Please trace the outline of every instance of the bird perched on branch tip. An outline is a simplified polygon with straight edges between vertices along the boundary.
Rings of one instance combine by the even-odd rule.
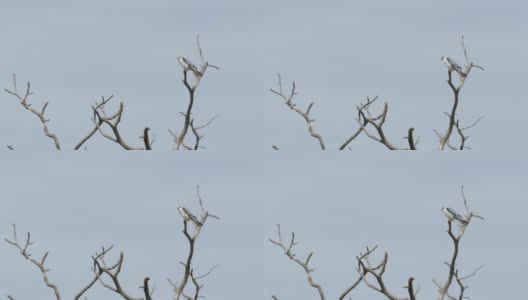
[[[457,213],[454,209],[446,207],[443,207],[442,210],[447,217],[449,221],[458,221],[461,225],[466,226],[468,223],[468,221],[461,215]]]
[[[447,67],[449,71],[449,72],[454,71],[458,73],[462,78],[465,77],[466,77],[466,75],[463,70],[463,68],[459,65],[452,59],[451,58],[446,56],[442,56],[441,59]]]
[[[183,207],[179,206],[178,205],[178,210],[181,216],[183,217],[184,221],[191,221],[198,227],[203,225],[198,219],[197,217],[192,214],[189,210]]]
[[[185,71],[191,71],[195,77],[197,79],[201,77],[203,75],[193,63],[188,59],[184,57],[180,56],[178,57],[178,61],[184,70]]]

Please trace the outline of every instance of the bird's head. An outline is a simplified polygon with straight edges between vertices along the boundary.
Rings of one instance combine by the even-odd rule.
[[[443,55],[441,58],[441,61],[445,61],[446,59],[445,55],[444,57]]]

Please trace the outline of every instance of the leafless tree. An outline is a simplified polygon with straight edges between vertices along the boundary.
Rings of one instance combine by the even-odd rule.
[[[117,144],[125,150],[151,150],[156,137],[150,136],[150,129],[148,126],[144,127],[139,145],[134,146],[127,142],[120,131],[118,127],[122,120],[125,106],[122,100],[114,113],[107,113],[106,110],[114,96],[108,97],[102,97],[101,102],[97,102],[91,107],[93,114],[91,118],[93,126],[83,138],[74,146],[73,150],[78,150],[98,132],[107,139]],[[199,125],[195,125],[193,114],[193,109],[196,99],[195,95],[198,87],[208,68],[220,69],[206,61],[199,40],[197,36],[197,44],[200,58],[202,63],[199,69],[198,76],[194,76],[194,81],[188,78],[188,69],[183,69],[183,83],[189,94],[189,98],[186,111],[180,113],[184,116],[184,120],[181,132],[178,134],[168,129],[174,140],[174,149],[196,150],[203,148],[201,142],[204,136],[200,131],[208,126],[215,120],[216,116],[203,124]],[[25,109],[31,112],[40,122],[45,135],[53,141],[56,149],[61,150],[61,144],[57,135],[53,133],[48,126],[50,120],[45,114],[49,102],[45,102],[41,109],[35,109],[28,99],[33,95],[29,81],[23,94],[18,91],[16,75],[13,75],[13,85],[12,89],[4,89],[7,93],[15,97]],[[194,139],[193,143],[186,144],[185,141],[188,132],[192,132]],[[7,145],[8,149],[13,150],[15,149],[13,145]]]
[[[377,96],[373,98],[367,97],[366,102],[360,104],[356,107],[357,111],[357,116],[355,119],[358,125],[357,129],[353,132],[343,141],[337,149],[344,150],[363,132],[366,136],[375,141],[380,143],[390,150],[417,150],[419,139],[414,137],[415,127],[409,128],[403,138],[407,140],[407,145],[398,146],[391,142],[387,136],[383,127],[386,123],[389,110],[389,105],[386,101],[383,106],[383,110],[377,114],[371,113],[371,109],[378,98]],[[482,118],[467,126],[460,125],[460,121],[456,116],[459,103],[459,95],[465,81],[473,68],[478,68],[483,70],[483,68],[469,61],[466,48],[462,36],[462,46],[466,62],[464,70],[464,76],[460,76],[458,83],[455,83],[452,77],[453,70],[448,70],[448,84],[454,92],[454,102],[450,113],[445,113],[449,118],[448,128],[444,134],[434,130],[440,141],[439,149],[444,150],[446,145],[453,150],[462,149],[470,149],[465,145],[469,136],[464,132],[477,124]],[[310,115],[311,110],[314,105],[313,101],[309,103],[306,110],[299,109],[293,98],[298,94],[295,82],[292,83],[291,91],[287,92],[283,90],[281,76],[279,73],[278,78],[278,90],[274,89],[270,89],[271,92],[279,96],[283,100],[287,107],[303,118],[307,126],[309,134],[318,141],[320,149],[323,150],[327,149],[323,136],[314,129],[313,122],[315,121]],[[460,144],[456,146],[450,143],[450,137],[455,129],[460,137]],[[273,150],[279,150],[278,145],[273,145]]]
[[[452,220],[448,220],[448,234],[453,243],[453,253],[450,261],[445,263],[448,267],[448,273],[446,281],[443,283],[434,280],[435,285],[438,287],[438,300],[443,300],[446,296],[450,299],[464,299],[468,297],[464,295],[467,287],[464,283],[465,280],[475,275],[483,266],[479,267],[467,276],[459,275],[459,271],[457,263],[458,262],[459,244],[472,220],[476,218],[484,220],[481,216],[475,214],[468,208],[468,200],[465,194],[463,185],[462,187],[461,192],[466,214],[465,212],[464,218],[467,224],[458,227],[458,231],[453,228]],[[454,278],[459,286],[458,296],[452,296],[450,293],[450,289],[453,282]]]
[[[439,132],[440,131],[434,130],[439,139],[439,149],[444,150],[446,146],[453,150],[462,150],[466,148],[465,143],[469,137],[465,133],[466,130],[476,125],[483,117],[478,118],[475,122],[468,126],[464,127],[460,126],[460,121],[457,116],[457,110],[459,106],[459,96],[462,89],[473,68],[484,70],[483,68],[475,64],[469,60],[463,37],[462,35],[461,43],[465,59],[465,64],[462,76],[458,76],[458,84],[453,79],[453,70],[448,70],[448,80],[447,82],[453,93],[454,99],[450,113],[444,113],[448,116],[449,120],[448,126],[444,134]],[[460,137],[460,144],[457,146],[450,144],[450,139],[454,129],[456,129]]]
[[[184,112],[180,112],[184,117],[184,122],[181,130],[179,134],[169,129],[169,132],[174,140],[174,149],[178,150],[183,147],[184,149],[191,150],[197,150],[200,146],[200,140],[204,137],[200,135],[199,130],[209,126],[216,116],[204,124],[199,126],[195,126],[193,117],[192,116],[192,111],[195,101],[195,94],[201,80],[208,68],[220,69],[218,67],[209,63],[204,57],[203,50],[202,50],[198,35],[197,40],[197,46],[201,60],[201,64],[198,71],[194,77],[194,83],[190,82],[188,74],[190,70],[183,68],[183,83],[187,89],[189,95],[189,99],[186,111]],[[184,140],[189,130],[190,128],[195,137],[194,145],[192,146],[185,144]]]
[[[371,247],[367,247],[365,251],[356,256],[357,264],[355,269],[358,277],[339,295],[338,299],[342,300],[362,282],[370,289],[383,295],[390,300],[416,300],[419,290],[415,288],[414,284],[415,278],[411,276],[406,281],[405,290],[406,296],[397,296],[389,288],[383,277],[388,267],[389,253],[385,252],[382,260],[378,263],[372,263],[370,259],[379,246]],[[478,218],[483,220],[483,218],[473,213],[468,207],[468,202],[462,186],[462,196],[466,212],[463,218],[464,223],[459,224],[458,230],[453,228],[457,226],[453,224],[454,220],[448,219],[448,228],[447,232],[453,243],[453,251],[450,262],[445,263],[448,267],[447,279],[444,283],[434,282],[438,289],[438,300],[442,300],[446,298],[453,300],[459,299],[460,300],[468,298],[465,294],[468,286],[464,283],[467,279],[475,275],[483,266],[479,267],[467,276],[460,275],[458,265],[459,243],[474,218]],[[310,260],[314,252],[310,252],[305,260],[298,259],[293,251],[293,247],[297,244],[294,233],[291,234],[291,238],[289,242],[285,243],[282,238],[280,225],[277,225],[277,239],[269,239],[270,242],[280,247],[286,256],[293,261],[303,269],[307,276],[307,280],[310,286],[317,290],[318,295],[321,300],[326,299],[322,286],[313,279],[312,272],[315,270],[309,266]],[[455,280],[458,285],[458,291],[453,291],[452,284]],[[278,296],[272,296],[272,299],[278,300]]]
[[[142,295],[138,296],[133,296],[125,290],[119,276],[122,270],[124,262],[124,253],[120,252],[117,262],[109,263],[107,257],[114,245],[107,247],[103,247],[91,257],[93,278],[80,289],[73,298],[75,300],[80,300],[97,282],[103,287],[115,293],[125,300],[153,300],[154,289],[150,285],[150,278],[147,276],[143,278]],[[180,262],[184,267],[182,274],[182,278],[177,284],[170,280],[168,281],[174,286],[174,299],[196,300],[202,297],[201,290],[204,285],[200,281],[211,273],[217,267],[215,266],[205,273],[197,276],[194,271],[193,262],[195,251],[195,243],[199,236],[201,231],[209,218],[219,219],[218,217],[205,210],[198,186],[197,190],[198,200],[201,212],[199,225],[183,220],[183,233],[188,240],[189,250],[185,262]],[[13,236],[9,239],[5,238],[5,242],[16,248],[23,257],[37,267],[42,275],[44,284],[52,290],[56,300],[62,300],[58,285],[52,282],[48,276],[49,268],[45,265],[49,252],[45,253],[40,260],[35,259],[29,251],[29,247],[34,243],[31,239],[31,234],[28,232],[24,241],[19,241],[16,225],[13,225]],[[189,280],[193,283],[193,288],[187,288]],[[8,296],[8,298],[14,300],[14,296]]]
[[[171,280],[169,280],[174,289],[174,300],[180,300],[182,297],[189,300],[194,299],[198,299],[200,296],[200,291],[203,286],[199,282],[200,279],[210,274],[216,267],[215,266],[202,275],[195,275],[193,267],[192,268],[195,249],[195,243],[200,233],[208,218],[220,219],[216,216],[211,214],[204,209],[202,196],[200,194],[199,186],[197,189],[197,198],[198,198],[201,211],[198,224],[191,222],[194,226],[194,232],[189,231],[188,221],[184,219],[183,224],[184,228],[183,232],[189,244],[189,249],[186,260],[180,263],[184,266],[184,272],[182,277],[178,283]],[[185,293],[186,287],[190,278],[194,286],[194,295]]]

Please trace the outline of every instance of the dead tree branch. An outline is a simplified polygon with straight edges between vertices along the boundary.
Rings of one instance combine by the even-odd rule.
[[[292,110],[301,116],[305,121],[307,125],[309,134],[314,138],[318,140],[321,150],[325,150],[326,149],[324,141],[322,136],[318,133],[317,133],[313,127],[313,123],[315,120],[310,118],[309,114],[315,102],[310,103],[305,111],[298,109],[296,104],[292,102],[293,97],[297,95],[295,82],[292,82],[292,88],[289,95],[285,95],[282,88],[282,81],[281,76],[282,75],[278,74],[278,80],[279,90],[270,89],[271,92],[279,96],[284,100],[286,105]]]
[[[435,132],[439,137],[439,149],[444,150],[446,146],[452,149],[457,149],[464,150],[464,144],[466,139],[463,134],[459,131],[462,140],[460,147],[455,147],[449,146],[449,140],[452,134],[454,128],[458,128],[457,110],[459,106],[459,96],[462,89],[473,68],[484,69],[470,61],[468,57],[467,50],[464,43],[464,38],[462,35],[461,43],[466,63],[461,75],[457,76],[459,77],[458,83],[455,83],[452,76],[453,70],[448,68],[448,80],[447,82],[453,93],[454,99],[452,107],[450,113],[446,113],[449,119],[448,127],[443,135],[437,131]]]
[[[95,134],[101,126],[104,123],[102,119],[98,119],[96,124],[96,116],[95,112],[92,119],[91,119],[94,124],[94,126],[92,130],[84,137],[78,142],[74,148],[74,150],[77,150]],[[96,110],[104,108],[102,107],[114,98],[112,94],[111,96],[105,99],[103,95],[101,103],[96,102],[95,107]]]
[[[142,137],[141,138],[143,139],[145,148],[147,150],[152,150],[151,145],[152,147],[152,143],[154,140],[151,141],[149,137],[149,132],[150,128],[148,127],[147,126],[144,130],[144,133]]]
[[[105,110],[106,104],[114,97],[112,96],[106,99],[103,97],[101,103],[96,103],[92,108],[94,115],[92,119],[96,130],[100,132],[102,136],[118,144],[126,150],[145,150],[145,147],[133,147],[124,141],[118,128],[120,121],[121,123],[122,115],[124,110],[124,106],[123,102],[120,102],[118,111],[113,114],[108,115]],[[82,139],[80,143],[74,148],[77,149],[93,135],[94,131],[93,129],[89,135]],[[106,125],[111,128],[112,134],[106,133],[103,129],[103,125]]]
[[[358,137],[363,130],[363,127],[367,125],[366,123],[361,126],[348,138],[345,141],[339,148],[339,150],[344,150],[354,139]]]
[[[49,252],[46,252],[43,256],[40,261],[33,258],[31,254],[28,251],[28,247],[32,245],[31,236],[28,231],[26,240],[24,244],[20,244],[17,237],[17,231],[16,226],[17,225],[13,224],[13,236],[12,240],[6,239],[5,240],[7,243],[17,248],[22,256],[33,264],[38,267],[42,275],[43,281],[47,287],[52,289],[57,300],[61,300],[60,292],[57,286],[53,283],[49,281],[48,277],[48,273],[50,270],[45,267],[45,262]]]
[[[388,112],[388,104],[389,103],[385,102],[383,111],[377,115],[372,115],[370,111],[370,106],[379,98],[377,97],[371,100],[371,99],[367,97],[367,102],[357,107],[358,112],[358,116],[356,119],[357,122],[361,127],[364,133],[370,138],[384,145],[391,150],[409,150],[409,148],[400,148],[393,145],[387,138],[383,129],[387,116]],[[369,124],[375,128],[377,135],[373,134],[366,129]],[[410,133],[412,139],[412,130]]]
[[[282,249],[284,253],[288,258],[296,263],[303,268],[307,276],[307,280],[310,286],[316,289],[321,300],[325,300],[325,295],[322,286],[313,279],[312,274],[315,270],[310,267],[309,264],[310,260],[313,256],[313,252],[311,252],[304,261],[296,258],[296,254],[292,252],[293,247],[298,244],[295,240],[295,233],[292,231],[290,243],[288,244],[283,243],[281,228],[279,224],[277,224],[277,240],[269,239],[270,242],[276,245]],[[360,276],[349,286],[340,294],[338,300],[344,300],[350,292],[354,289],[360,284],[362,280],[362,276]],[[273,299],[279,299],[275,296],[272,296]],[[363,273],[364,276],[367,273]]]
[[[57,300],[61,299],[60,293],[57,285],[49,281],[47,273],[51,270],[45,266],[45,262],[49,252],[46,252],[40,261],[34,259],[27,249],[34,243],[31,240],[31,235],[28,231],[26,240],[23,245],[19,243],[17,233],[16,225],[13,223],[13,237],[11,240],[5,239],[7,243],[15,247],[19,250],[21,255],[26,259],[38,267],[42,274],[45,285],[52,289]],[[92,288],[94,284],[98,281],[103,273],[103,270],[96,270],[96,267],[94,263],[94,268],[92,269],[95,275],[93,279],[87,284],[74,296],[74,300],[79,300],[88,290]],[[102,259],[105,254],[113,248],[111,246],[107,249],[103,249],[101,253],[94,256],[93,259],[97,260]],[[14,300],[12,296],[7,297]]]
[[[404,300],[415,299],[415,294],[414,290],[413,285],[414,278],[411,277],[408,281],[408,291],[410,294],[410,298],[401,298],[396,296],[388,290],[384,281],[383,276],[386,270],[389,255],[386,251],[383,259],[378,265],[372,265],[369,258],[372,253],[376,250],[377,246],[372,249],[367,248],[365,253],[363,253],[356,257],[358,262],[358,266],[356,270],[360,275],[366,285],[370,288],[384,295],[391,300]],[[374,278],[376,283],[372,283],[368,278],[370,274]]]
[[[313,255],[313,252],[311,252],[304,261],[301,260],[295,257],[297,256],[292,252],[292,248],[298,243],[295,241],[295,234],[296,233],[292,232],[290,241],[288,245],[284,244],[281,233],[281,229],[279,224],[277,224],[277,240],[269,239],[270,242],[278,246],[283,249],[285,255],[303,268],[306,274],[309,285],[317,290],[321,300],[325,300],[325,296],[323,290],[323,289],[319,283],[315,282],[312,276],[312,272],[315,270],[309,267],[309,262]]]
[[[24,96],[23,96],[18,93],[16,76],[17,75],[13,74],[13,90],[3,89],[8,93],[14,96],[19,100],[21,105],[27,110],[34,114],[40,120],[45,135],[53,140],[56,149],[61,151],[61,147],[57,136],[49,131],[47,124],[50,120],[45,117],[45,112],[49,102],[45,102],[41,110],[39,111],[33,108],[29,102],[28,104],[29,97],[34,93],[31,90],[31,86],[29,80],[27,83],[27,87]]]
[[[94,273],[94,278],[85,286],[75,295],[74,300],[79,300],[99,279],[100,277],[103,273],[101,270],[95,271],[96,264],[95,266],[95,263],[92,269]],[[92,259],[99,259],[108,253],[113,247],[114,246],[110,246],[108,249],[104,249],[104,246],[101,253],[95,255]]]
[[[104,287],[114,292],[119,295],[126,300],[150,300],[150,296],[149,289],[148,285],[149,277],[144,278],[144,285],[143,289],[145,293],[145,298],[141,297],[133,297],[128,294],[123,288],[118,276],[121,272],[124,260],[124,253],[120,252],[119,258],[117,262],[113,264],[108,264],[106,261],[105,256],[111,248],[105,250],[103,247],[102,252],[92,257],[93,262],[95,266],[91,269],[95,275],[95,277],[100,283]],[[103,274],[110,278],[111,283],[106,282],[103,278]]]
[[[203,199],[200,193],[199,185],[197,188],[197,196],[201,212],[198,223],[193,222],[189,220],[183,219],[183,227],[184,225],[183,233],[187,239],[189,247],[189,250],[185,262],[181,262],[184,268],[184,272],[180,281],[176,283],[169,280],[174,289],[174,300],[180,300],[182,296],[185,299],[198,299],[200,291],[203,286],[199,284],[198,280],[209,275],[216,267],[214,267],[204,275],[195,277],[192,265],[195,252],[195,244],[203,227],[208,219],[209,218],[213,218],[219,220],[219,218],[205,210],[203,203]],[[192,297],[185,294],[185,289],[190,278],[195,287],[194,296]],[[191,232],[189,226],[189,221],[194,226],[194,232]]]
[[[200,136],[192,130],[192,112],[195,102],[195,95],[200,83],[208,68],[213,68],[219,70],[219,67],[211,64],[205,59],[202,48],[200,44],[199,36],[197,36],[197,48],[198,48],[201,61],[200,67],[195,70],[188,68],[188,66],[183,68],[183,83],[187,90],[189,95],[189,100],[186,111],[181,113],[184,117],[184,123],[181,132],[178,134],[174,134],[169,128],[169,131],[174,138],[174,143],[173,150],[179,150],[182,148],[189,150],[196,150],[199,148],[195,143],[195,147],[185,147],[184,140],[190,127],[196,137]],[[194,81],[193,83],[189,80],[188,75],[189,70],[194,76]],[[196,144],[200,144],[198,140]]]
[[[459,253],[459,244],[472,220],[475,217],[483,220],[482,217],[475,214],[469,209],[463,186],[462,187],[461,191],[466,213],[463,217],[465,222],[459,225],[457,233],[453,228],[452,220],[448,218],[448,230],[447,232],[453,243],[453,253],[450,262],[444,262],[448,267],[448,274],[445,283],[441,283],[436,281],[433,281],[438,288],[438,300],[444,300],[445,296],[451,299],[463,299],[465,290],[467,287],[463,285],[462,281],[474,275],[481,267],[480,267],[469,276],[465,277],[459,277],[458,272],[457,261]],[[448,294],[454,278],[460,286],[459,297],[454,298]]]

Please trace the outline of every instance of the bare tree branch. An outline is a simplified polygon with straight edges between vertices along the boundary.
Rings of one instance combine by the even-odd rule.
[[[460,92],[464,85],[466,80],[470,73],[473,68],[477,68],[483,70],[483,68],[470,62],[467,54],[467,50],[464,43],[464,38],[462,35],[461,42],[466,62],[466,64],[463,73],[459,78],[459,80],[457,84],[453,81],[452,70],[448,68],[448,80],[447,82],[453,93],[454,99],[453,105],[449,114],[447,114],[449,118],[448,126],[444,134],[436,133],[439,137],[439,149],[444,151],[446,145],[451,149],[455,148],[448,145],[450,138],[455,127],[459,129],[458,123],[457,116],[457,111],[459,104],[459,98]],[[462,138],[461,145],[458,149],[463,150],[464,148],[464,144],[466,139],[460,130],[459,130],[459,134]]]
[[[125,142],[121,135],[119,131],[118,126],[121,121],[124,108],[123,102],[120,102],[119,108],[117,112],[111,115],[107,115],[105,111],[105,106],[112,98],[111,96],[107,99],[103,99],[100,104],[96,103],[92,108],[94,115],[92,121],[99,132],[106,138],[118,144],[126,150],[145,150],[145,148],[141,147],[136,148],[131,146]],[[105,124],[112,130],[112,135],[105,132],[101,126]],[[92,133],[83,139],[76,147],[77,150],[85,141],[91,137]]]
[[[199,224],[194,224],[194,234],[189,231],[188,221],[184,219],[183,222],[184,228],[183,233],[187,239],[189,246],[189,250],[187,256],[186,261],[181,263],[184,267],[184,273],[179,283],[174,283],[169,280],[174,289],[174,300],[179,300],[182,296],[186,299],[198,299],[200,291],[203,286],[198,283],[198,280],[206,276],[216,268],[216,266],[212,268],[209,272],[202,276],[194,277],[192,265],[195,252],[195,243],[200,234],[201,230],[205,224],[208,218],[220,219],[218,217],[206,211],[203,205],[203,200],[200,191],[199,186],[197,186],[197,196],[201,212],[199,220]],[[195,292],[194,297],[188,297],[183,293],[190,278],[195,287]]]
[[[92,270],[94,273],[94,278],[85,286],[75,295],[74,300],[79,300],[99,279],[103,272],[102,270],[97,270],[96,272],[96,267],[95,262]],[[92,259],[98,260],[108,253],[113,247],[114,246],[110,246],[110,247],[106,249],[103,247],[101,253],[95,255]]]
[[[105,252],[103,247],[103,255],[97,254],[93,257],[94,268],[92,270],[95,275],[102,286],[114,292],[119,295],[126,300],[145,300],[145,298],[139,297],[133,297],[128,294],[123,288],[118,276],[120,274],[124,260],[124,253],[120,251],[120,255],[118,261],[114,264],[110,265],[106,264],[105,255],[108,251]],[[111,283],[107,283],[103,278],[101,274],[106,275],[111,279]],[[147,285],[149,280],[146,280]]]
[[[187,74],[189,70],[184,68],[183,71],[183,84],[187,89],[189,96],[189,100],[186,111],[185,113],[181,113],[184,115],[184,122],[182,130],[179,134],[175,135],[169,130],[169,131],[174,138],[174,144],[173,149],[178,150],[183,147],[185,149],[191,150],[192,149],[196,150],[199,148],[197,144],[199,144],[200,136],[195,129],[192,128],[192,112],[195,101],[195,94],[201,80],[205,74],[206,70],[210,67],[219,70],[219,67],[211,64],[205,59],[201,45],[200,46],[199,36],[197,36],[197,48],[198,48],[201,61],[201,65],[198,71],[194,73],[194,83],[191,84],[188,78]],[[197,139],[197,141],[194,147],[185,147],[184,140],[190,128]]]
[[[415,129],[411,127],[410,129],[409,127],[407,139],[409,144],[409,149],[412,150],[417,150],[416,147],[416,142],[415,142],[413,134]]]
[[[307,111],[302,111],[296,107],[297,105],[292,102],[294,96],[298,94],[295,89],[295,82],[292,82],[292,88],[289,95],[285,95],[282,88],[282,81],[281,76],[282,75],[278,74],[278,80],[279,90],[270,89],[271,92],[279,96],[284,100],[286,105],[292,110],[301,116],[305,121],[307,125],[309,133],[311,136],[318,140],[321,150],[325,150],[326,149],[324,141],[322,136],[314,130],[312,123],[316,120],[310,118],[309,114],[313,106],[314,102],[311,102],[306,110]]]
[[[439,300],[443,300],[446,296],[451,299],[453,298],[449,294],[449,290],[452,283],[454,279],[458,281],[457,277],[458,275],[457,261],[459,252],[459,245],[460,241],[464,235],[466,230],[470,224],[473,217],[484,219],[479,216],[474,214],[469,208],[467,203],[467,199],[464,193],[464,187],[462,186],[461,190],[465,208],[466,208],[466,213],[464,217],[466,223],[459,226],[458,234],[454,232],[451,220],[448,220],[448,234],[451,239],[453,243],[453,253],[451,259],[449,263],[445,263],[449,269],[446,281],[443,284],[435,281],[433,282],[437,285],[439,294],[437,298]],[[461,294],[460,299],[462,299],[465,288],[461,288],[460,293]],[[459,279],[463,281],[463,278]]]
[[[366,126],[366,124],[363,124],[364,126],[361,126],[346,140],[345,141],[339,148],[339,150],[344,150],[354,139],[358,137],[363,130],[363,127]]]
[[[152,147],[152,144],[149,138],[149,132],[150,128],[149,127],[145,127],[143,136],[141,138],[143,139],[145,148],[147,150],[152,150],[151,145]]]
[[[314,270],[309,267],[309,263],[312,256],[313,256],[313,252],[311,252],[304,261],[301,260],[295,257],[296,256],[292,251],[293,246],[297,244],[295,241],[295,234],[293,231],[289,245],[284,244],[282,240],[280,224],[277,224],[277,234],[278,238],[277,240],[269,239],[270,242],[278,246],[283,249],[286,256],[295,262],[303,268],[306,274],[309,285],[316,289],[318,293],[321,300],[325,300],[325,296],[321,285],[314,281],[312,274]]]
[[[103,124],[103,121],[99,118],[97,122],[94,126],[92,130],[84,137],[78,142],[74,148],[74,150],[77,150],[86,142],[97,132],[99,127]],[[101,103],[96,102],[95,106],[95,110],[97,110],[103,108],[105,104],[106,104],[113,99],[113,95],[111,95],[111,96],[105,99],[103,95]],[[93,115],[92,122],[94,122],[95,123],[96,116],[95,112]]]
[[[457,120],[455,123],[455,127],[460,137],[460,145],[457,150],[472,149],[465,145],[467,140],[469,137],[463,132],[466,130],[473,127],[478,124],[478,122],[484,118],[484,116],[481,116],[474,122],[470,125],[465,127],[461,127],[459,123],[460,123],[458,119]]]
[[[16,76],[17,75],[13,74],[13,90],[3,89],[8,93],[14,96],[19,100],[21,105],[27,110],[37,116],[42,126],[45,135],[53,140],[56,149],[61,151],[61,147],[57,136],[49,131],[47,124],[50,120],[45,117],[45,112],[49,102],[45,102],[45,103],[40,111],[36,110],[37,109],[32,108],[30,103],[28,103],[29,97],[32,95],[30,82],[27,82],[27,87],[24,96],[22,96],[18,93],[17,86]]]
[[[359,273],[362,278],[364,283],[370,288],[384,295],[391,300],[409,300],[409,298],[400,298],[391,293],[388,289],[383,279],[383,276],[386,270],[389,254],[385,252],[383,260],[378,265],[372,265],[369,259],[371,254],[375,251],[376,247],[369,249],[368,246],[366,252],[357,257],[356,258],[358,262],[357,272]],[[375,278],[376,284],[370,282],[368,278],[368,274]],[[408,280],[411,285],[410,292],[414,293],[412,286],[412,281],[415,279],[413,278]]]
[[[42,274],[43,281],[45,285],[52,289],[57,300],[61,300],[60,293],[58,287],[54,283],[50,282],[48,278],[48,274],[47,274],[50,270],[45,267],[45,262],[49,252],[46,252],[43,256],[40,261],[36,260],[37,259],[32,258],[30,253],[28,253],[28,247],[33,244],[29,231],[27,234],[27,238],[24,245],[19,243],[17,236],[17,231],[16,226],[17,225],[13,224],[13,236],[12,240],[6,239],[5,240],[7,243],[17,248],[22,256],[36,266],[37,266]]]
[[[367,136],[376,141],[385,145],[388,149],[393,150],[408,150],[408,148],[400,148],[395,146],[389,142],[384,132],[383,127],[387,117],[388,111],[388,104],[389,103],[385,102],[383,111],[378,115],[374,116],[371,114],[369,109],[372,103],[376,101],[378,97],[371,99],[367,97],[367,102],[357,107],[358,112],[358,116],[356,119],[357,122],[361,127],[363,131]],[[368,123],[375,128],[377,135],[370,133],[367,129]]]

